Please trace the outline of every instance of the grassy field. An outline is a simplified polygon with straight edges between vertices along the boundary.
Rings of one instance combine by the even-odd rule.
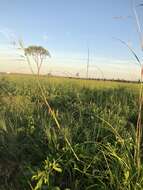
[[[46,77],[40,77],[40,86],[36,78],[29,75],[7,75],[5,76],[0,76],[0,190],[84,190],[139,190],[143,189],[143,176],[142,149],[141,152],[141,161],[139,166],[134,159],[135,149],[135,135],[138,112],[138,99],[139,84],[88,80]],[[52,109],[52,112],[47,105],[47,101]]]
[[[79,88],[85,87],[97,89],[104,88],[111,88],[122,87],[129,88],[135,90],[139,88],[139,84],[138,83],[134,83],[116,82],[112,81],[92,80],[78,79],[70,78],[58,77],[54,77],[42,76],[40,80],[46,84],[56,85],[60,85],[62,84],[67,85],[71,85],[81,87]],[[0,79],[5,78],[8,80],[17,84],[26,83],[26,84],[30,82],[30,84],[33,82],[35,82],[35,77],[31,75],[9,74],[5,75],[0,75]]]

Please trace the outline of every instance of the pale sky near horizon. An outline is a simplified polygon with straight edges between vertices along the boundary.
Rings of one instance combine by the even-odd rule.
[[[87,50],[90,49],[90,59],[89,76],[101,78],[104,74],[104,78],[116,78],[134,80],[139,80],[139,69],[134,58],[127,48],[122,45],[119,41],[115,40],[116,37],[130,44],[135,50],[140,57],[142,57],[136,26],[133,16],[131,2],[131,0],[51,0],[1,0],[0,13],[1,22],[0,23],[0,72],[29,72],[27,65],[23,62],[19,56],[19,52],[11,44],[12,41],[18,39],[23,39],[26,46],[31,45],[42,45],[50,51],[52,58],[46,61],[43,66],[42,72],[45,73],[51,72],[56,74],[75,75],[78,71],[81,76],[85,76],[87,59]],[[136,9],[140,19],[140,23],[142,23],[142,12],[143,8],[138,6],[143,0],[135,0]]]

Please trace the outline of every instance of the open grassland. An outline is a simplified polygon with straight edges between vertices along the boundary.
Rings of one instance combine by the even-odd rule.
[[[61,128],[58,128],[47,106],[35,77],[28,75],[8,75],[0,77],[0,189],[3,190],[64,190],[139,190],[143,189],[143,167],[142,158],[138,168],[134,159],[135,141],[135,133],[138,114],[138,98],[139,84],[89,80],[40,77],[41,85],[46,99],[54,111],[56,119],[58,120]]]
[[[70,86],[69,85],[81,88],[83,87],[95,89],[95,88],[98,89],[103,88],[101,89],[110,88],[122,87],[129,88],[135,90],[139,89],[139,84],[137,83],[132,83],[120,82],[96,80],[77,79],[71,78],[57,77],[53,77],[43,76],[39,79],[46,85],[55,85],[63,85],[61,84]],[[30,83],[32,86],[34,82],[34,86],[35,84],[35,76],[29,75],[11,74],[7,74],[9,75],[0,75],[0,79],[5,78],[9,81],[10,81],[17,84],[22,84],[22,83],[26,84]]]

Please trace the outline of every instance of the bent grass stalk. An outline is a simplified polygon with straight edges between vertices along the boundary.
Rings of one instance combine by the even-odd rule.
[[[139,102],[139,107],[137,123],[136,136],[136,142],[135,157],[135,161],[137,165],[137,167],[139,170],[140,172],[141,156],[141,147],[142,131],[142,119],[141,117],[142,113],[143,97],[143,67],[142,63],[138,61],[140,65],[140,85]],[[137,30],[139,37],[141,48],[142,52],[143,50],[143,38],[140,22],[136,9],[134,4],[134,0],[132,0],[132,8],[135,19]],[[136,56],[138,59],[139,61],[139,59],[136,54]]]
[[[139,100],[139,104],[138,115],[136,129],[135,145],[134,154],[134,161],[136,165],[138,170],[138,174],[140,174],[141,158],[141,148],[142,130],[142,120],[141,116],[142,112],[143,98],[143,65],[140,60],[136,53],[135,52],[125,41],[118,39],[116,40],[118,40],[128,48],[133,55],[137,61],[137,62],[140,67],[140,83]],[[134,0],[131,0],[132,5],[132,9],[136,24],[136,26],[140,42],[141,48],[142,52],[143,50],[143,37],[140,23],[138,15],[135,7]]]
[[[62,129],[60,124],[53,109],[51,107],[45,95],[44,90],[40,82],[40,74],[39,67],[38,69],[37,67],[38,71],[36,75],[37,76],[36,79],[38,86],[40,89],[41,93],[46,105],[48,108],[50,114],[54,120],[58,129],[59,129],[62,134],[63,135],[66,142],[69,147],[73,153],[73,154],[78,161],[80,161],[80,160],[72,147],[71,143],[69,142],[68,138],[67,138],[65,133],[63,133],[61,129]],[[27,62],[31,72],[32,72],[33,75],[35,75],[35,74],[31,65],[31,62],[28,55],[25,55],[26,59]],[[22,41],[19,41],[19,44],[21,48],[23,51],[24,53],[25,51],[25,49]]]
[[[141,154],[140,156],[141,152],[140,152],[141,147],[142,131],[142,120],[141,116],[142,112],[143,96],[143,66],[140,62],[140,86],[139,103],[139,109],[137,122],[136,139],[136,146],[137,146],[135,154],[135,160],[137,164],[138,169],[140,169],[141,159]],[[143,50],[143,37],[140,23],[138,15],[134,5],[134,0],[132,6],[134,7],[132,7],[134,15],[137,28],[137,30],[139,37],[141,48],[142,52]]]
[[[138,66],[140,66],[140,82],[139,99],[139,104],[138,115],[136,129],[135,145],[134,154],[134,161],[138,169],[139,173],[140,173],[141,156],[141,147],[142,131],[142,125],[141,116],[142,112],[143,96],[143,66],[139,58],[133,49],[133,48],[130,47],[125,41],[118,39],[117,40],[119,41],[128,48],[133,55],[137,61]]]

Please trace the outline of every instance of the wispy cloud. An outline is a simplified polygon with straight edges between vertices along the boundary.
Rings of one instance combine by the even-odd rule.
[[[9,28],[0,28],[0,35],[4,37],[9,43],[14,43],[16,40],[16,32],[13,30]]]

